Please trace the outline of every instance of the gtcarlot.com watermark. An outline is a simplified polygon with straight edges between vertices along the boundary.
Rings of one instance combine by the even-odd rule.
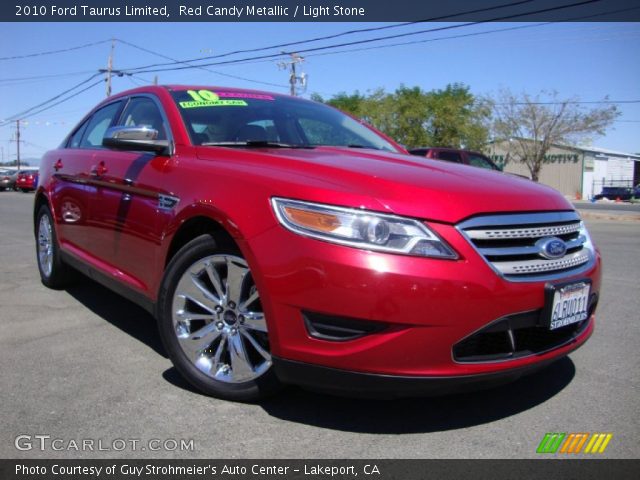
[[[150,439],[130,438],[103,439],[81,438],[59,438],[44,434],[22,434],[15,437],[14,445],[17,450],[24,451],[65,451],[88,452],[147,451],[178,451],[191,452],[195,450],[194,439],[160,439],[154,438]]]

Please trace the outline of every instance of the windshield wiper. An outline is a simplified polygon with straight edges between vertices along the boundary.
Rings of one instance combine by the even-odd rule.
[[[360,144],[348,144],[347,147],[349,148],[368,149],[381,150],[381,149],[377,147],[364,145]]]
[[[261,140],[250,140],[246,141],[233,141],[211,142],[202,143],[201,145],[206,146],[238,147],[252,147],[283,148],[296,148],[311,149],[316,148],[310,145],[300,144],[293,144]]]

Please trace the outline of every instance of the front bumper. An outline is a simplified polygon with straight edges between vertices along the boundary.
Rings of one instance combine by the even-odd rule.
[[[28,190],[35,190],[35,183],[32,181],[26,181],[24,182],[16,182],[15,187],[15,188],[19,189]]]
[[[524,376],[532,374],[552,364],[561,357],[546,359],[523,367],[513,368],[504,371],[457,376],[439,377],[384,375],[343,370],[272,357],[275,374],[284,383],[296,385],[324,393],[355,397],[387,399],[420,396],[437,396],[477,391],[493,388],[515,381]]]
[[[252,268],[269,324],[270,343],[276,372],[284,380],[292,383],[320,385],[323,378],[334,377],[328,384],[352,385],[352,376],[363,376],[366,385],[373,390],[389,382],[402,391],[402,385],[438,385],[437,391],[457,378],[461,384],[470,385],[512,379],[566,355],[584,343],[593,331],[595,320],[593,315],[576,336],[552,348],[511,359],[481,362],[459,362],[454,360],[453,347],[464,339],[499,319],[526,312],[541,311],[545,301],[545,282],[510,282],[497,275],[452,225],[430,224],[460,255],[460,259],[452,261],[376,253],[337,245],[296,235],[277,226],[250,240],[243,249]],[[308,312],[333,317],[366,321],[382,326],[368,334],[351,340],[333,341],[311,336],[305,317]],[[597,297],[600,287],[600,257],[597,253],[593,267],[574,277],[568,276],[561,281],[590,278],[593,292]],[[304,366],[321,373],[314,375],[301,373]],[[410,386],[409,392],[425,388]]]

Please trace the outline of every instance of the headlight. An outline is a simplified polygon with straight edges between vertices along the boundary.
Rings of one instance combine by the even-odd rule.
[[[457,259],[457,254],[447,244],[421,222],[411,219],[373,212],[279,198],[272,198],[272,206],[277,218],[284,227],[295,233],[343,245],[370,250],[400,254],[451,259]]]
[[[590,252],[595,253],[595,246],[587,229],[585,223],[584,225],[584,221],[580,221],[580,227],[579,234],[585,238],[585,242],[583,244],[583,248],[588,249]]]

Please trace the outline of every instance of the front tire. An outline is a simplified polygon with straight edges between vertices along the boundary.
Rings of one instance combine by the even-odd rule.
[[[260,296],[247,263],[236,248],[220,248],[210,235],[201,235],[181,248],[169,264],[161,287],[158,305],[158,325],[164,345],[174,365],[187,381],[204,393],[221,398],[238,401],[256,401],[277,391],[280,386],[272,367],[267,325],[260,300]]]
[[[36,219],[36,250],[38,267],[42,283],[46,286],[53,289],[61,289],[73,282],[75,272],[67,265],[63,262],[61,258],[52,216],[48,206],[43,205],[38,212]]]

